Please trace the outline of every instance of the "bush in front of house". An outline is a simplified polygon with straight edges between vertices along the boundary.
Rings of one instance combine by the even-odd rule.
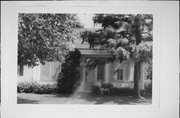
[[[97,85],[93,85],[91,88],[91,91],[92,95],[96,96],[101,95],[101,87]]]
[[[91,87],[91,91],[92,95],[97,95],[95,96],[100,95],[102,95],[102,89],[109,89],[109,95],[113,95],[126,96],[132,96],[134,92],[134,90],[130,88],[122,88],[114,87],[112,84],[108,83],[101,83],[101,85],[100,86],[96,85],[94,85]]]
[[[25,82],[27,83],[18,83],[17,88],[17,92],[20,93],[32,93],[33,92],[33,88],[31,83],[29,83]]]
[[[47,85],[49,84],[44,85],[46,84],[42,85],[37,83],[19,83],[17,87],[17,92],[20,93],[28,93],[43,94],[52,94],[57,92],[57,86],[55,85]]]
[[[134,90],[130,88],[120,88],[114,87],[110,89],[109,92],[110,95],[114,95],[127,96],[132,96],[134,92]]]
[[[109,89],[113,88],[113,84],[109,83],[103,83],[102,81],[101,86],[101,88],[108,89]]]
[[[142,90],[140,91],[142,96],[145,97],[152,97],[152,80],[150,80],[145,83],[144,90]]]
[[[59,93],[67,94],[71,94],[76,88],[77,87],[80,80],[80,62],[81,54],[79,50],[75,49],[75,51],[71,51],[67,54],[65,58],[65,62],[62,65],[62,72],[60,73],[59,74],[57,82],[58,90]]]

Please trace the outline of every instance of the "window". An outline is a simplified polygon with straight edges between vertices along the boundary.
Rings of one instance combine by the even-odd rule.
[[[123,69],[119,69],[118,73],[117,74],[117,79],[119,80],[123,80]]]
[[[23,76],[24,67],[22,66],[18,66],[18,72],[19,76]]]

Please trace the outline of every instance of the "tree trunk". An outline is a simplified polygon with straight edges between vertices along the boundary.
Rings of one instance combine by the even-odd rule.
[[[134,75],[134,96],[132,97],[137,98],[141,98],[139,85],[140,75],[141,67],[141,63],[139,62],[135,62],[135,66]]]

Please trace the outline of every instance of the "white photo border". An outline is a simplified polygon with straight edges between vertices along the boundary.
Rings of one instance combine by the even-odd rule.
[[[86,117],[85,113],[95,113],[93,114],[89,114],[89,117],[101,113],[103,117],[113,116],[117,118],[119,114],[120,115],[128,118],[134,116],[146,117],[147,114],[152,117],[154,116],[158,117],[162,107],[161,100],[161,92],[166,91],[161,88],[163,79],[162,74],[165,72],[162,72],[162,52],[162,43],[162,29],[163,25],[161,21],[162,21],[162,10],[163,4],[169,7],[174,6],[176,10],[176,6],[172,1],[169,6],[163,2],[132,2],[116,2],[118,1],[104,2],[77,2],[67,2],[63,1],[56,2],[54,1],[52,2],[3,2],[2,17],[3,18],[2,23],[2,72],[2,115],[5,118],[9,118],[13,117],[22,118],[51,117],[69,117],[70,114],[74,114],[76,115],[79,113],[84,114]],[[17,55],[18,17],[18,13],[85,13],[89,14],[98,13],[105,13],[128,14],[153,14],[153,80],[153,96],[151,105],[84,105],[76,104],[78,105],[64,104],[17,104]],[[177,37],[174,38],[177,39]]]

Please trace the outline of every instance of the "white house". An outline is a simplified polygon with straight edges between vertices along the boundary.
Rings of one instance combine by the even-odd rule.
[[[82,86],[83,91],[90,91],[92,85],[100,85],[101,82],[110,83],[114,85],[116,87],[120,87],[118,88],[124,87],[133,88],[134,86],[134,61],[130,59],[128,60],[124,60],[124,61],[120,63],[117,61],[113,62],[106,62],[105,64],[97,65],[95,68],[95,69],[90,70],[86,68],[84,64],[82,62],[81,69],[81,74]],[[89,49],[88,46],[84,46],[80,45],[81,46],[77,46],[77,47],[80,51],[82,55],[82,57],[81,61],[84,62],[90,57],[95,57],[100,59],[104,59],[109,57],[109,53],[105,50],[93,49]],[[146,77],[145,68],[145,64],[142,64],[141,67],[140,87],[140,89],[144,89],[144,80]]]
[[[82,83],[81,86],[82,91],[90,91],[92,85],[97,85],[101,83],[101,82],[110,83],[117,87],[126,87],[133,88],[134,84],[134,64],[133,60],[126,60],[120,63],[118,62],[108,63],[108,62],[102,65],[98,65],[94,68],[96,69],[88,70],[83,63],[84,62],[85,62],[88,57],[95,57],[100,59],[104,59],[108,57],[109,55],[107,51],[106,50],[94,49],[89,49],[89,45],[76,45],[76,48],[81,52],[82,56],[81,60],[82,62],[80,70]],[[18,76],[18,82],[36,82],[42,84],[55,84],[58,77],[58,75],[61,71],[61,63],[59,62],[46,62],[45,65],[39,64],[40,65],[33,68],[26,67],[20,68],[19,67]],[[145,69],[143,64],[141,67],[140,88],[144,89]]]
[[[36,82],[42,84],[55,84],[58,77],[59,72],[61,72],[61,63],[57,62],[45,62],[45,64],[44,65],[40,64],[39,65],[34,67],[35,68],[32,68],[25,66],[22,68],[18,67],[18,83],[27,82]]]

